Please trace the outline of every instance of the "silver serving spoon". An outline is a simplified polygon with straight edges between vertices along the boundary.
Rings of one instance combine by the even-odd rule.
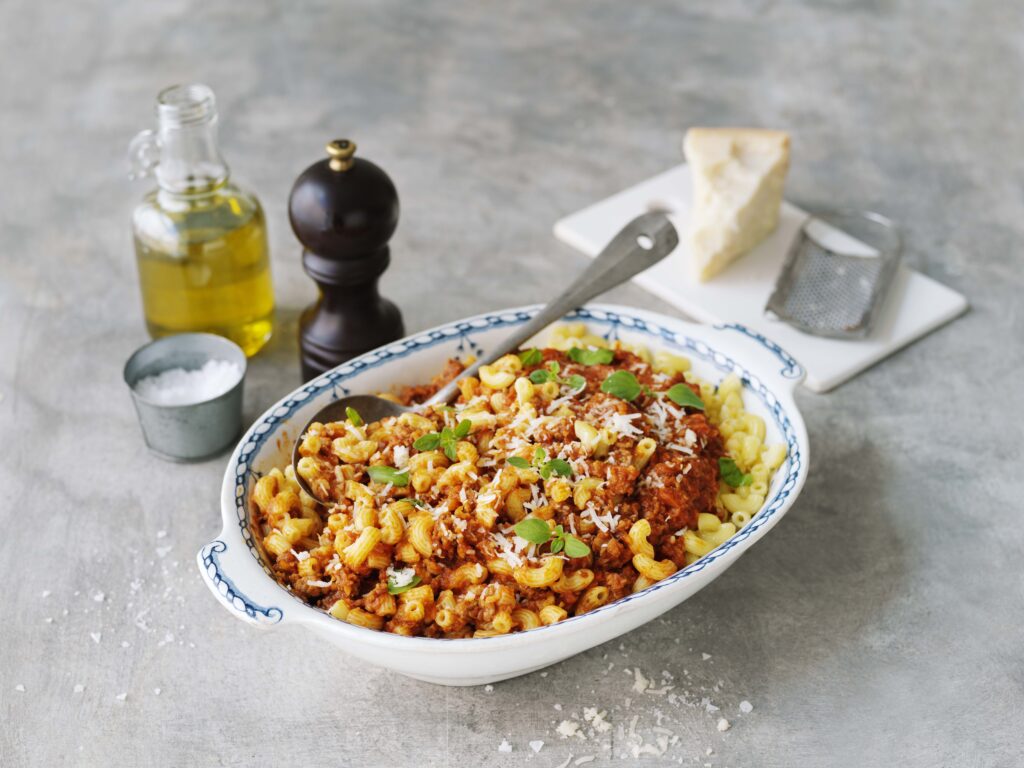
[[[309,495],[318,498],[298,472],[299,447],[310,425],[317,422],[325,424],[347,419],[347,408],[355,409],[366,424],[407,412],[417,412],[429,406],[449,404],[459,393],[457,380],[475,375],[481,367],[519,349],[522,344],[551,324],[595,297],[617,286],[661,260],[674,250],[678,243],[677,232],[665,214],[660,212],[650,212],[637,217],[624,227],[573,283],[550,302],[527,323],[515,329],[504,342],[463,371],[456,379],[444,386],[422,404],[409,407],[372,395],[351,395],[332,402],[316,413],[304,427],[293,448],[292,461],[298,483]]]

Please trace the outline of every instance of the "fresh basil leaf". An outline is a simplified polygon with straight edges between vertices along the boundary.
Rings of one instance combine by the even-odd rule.
[[[414,441],[413,446],[417,451],[429,451],[434,450],[439,446],[441,439],[441,435],[435,432],[426,434]]]
[[[550,361],[547,366],[553,377],[557,377],[560,371],[560,364],[556,361]]]
[[[472,427],[472,423],[469,419],[464,419],[459,422],[454,431],[455,438],[460,439],[466,437],[469,433]]]
[[[567,460],[559,458],[555,458],[545,464],[545,468],[549,470],[549,475],[552,472],[564,477],[571,477],[573,473],[572,467]]]
[[[546,463],[540,467],[539,472],[541,478],[545,480],[549,479],[552,473],[552,470],[549,463]]]
[[[517,456],[512,456],[507,459],[507,463],[516,468],[521,469],[530,469],[530,463],[525,459],[521,457]]]
[[[609,375],[604,381],[601,386],[601,391],[630,402],[636,399],[641,394],[641,387],[635,376],[632,372],[624,370],[619,370]]]
[[[534,457],[534,463],[536,463],[545,460],[547,456],[546,450],[539,446],[535,448]]]
[[[574,374],[566,378],[563,382],[565,384],[574,392],[581,390],[586,387],[586,380],[582,375]]]
[[[590,554],[590,548],[583,542],[571,534],[567,534],[564,538],[564,546],[566,555],[571,558],[585,557]]]
[[[519,352],[519,359],[524,367],[529,367],[537,365],[541,363],[543,358],[540,349],[534,348],[533,348]]]
[[[551,532],[549,527],[545,521],[539,518],[533,517],[527,517],[515,525],[514,530],[517,536],[532,543],[540,545],[545,543],[551,539]]]
[[[453,440],[443,444],[443,451],[444,453],[450,461],[457,461],[457,448],[456,444]]]
[[[670,388],[666,394],[669,399],[681,406],[704,410],[705,406],[701,398],[693,392],[689,386],[683,383],[679,383]]]
[[[614,350],[602,348],[584,349],[574,347],[567,352],[570,359],[577,363],[588,366],[599,364],[607,364],[611,363],[614,357]]]
[[[421,583],[421,579],[419,575],[415,575],[410,582],[401,586],[396,586],[394,583],[392,578],[388,577],[388,594],[395,595],[401,594],[413,588]]]
[[[358,412],[353,407],[346,407],[346,414],[347,418],[354,427],[361,427],[364,423]]]
[[[565,545],[565,541],[564,538],[555,538],[551,545],[550,549],[551,553],[556,554],[562,550]]]
[[[371,480],[378,483],[385,484],[389,483],[396,487],[404,487],[408,485],[409,479],[409,472],[404,470],[400,471],[392,467],[381,465],[367,467],[367,472]]]
[[[529,380],[536,385],[541,385],[549,381],[554,380],[554,375],[548,369],[536,369],[529,374]]]
[[[721,457],[719,460],[719,467],[721,478],[728,484],[733,487],[738,487],[751,484],[752,480],[752,476],[741,471],[733,459],[728,457]]]

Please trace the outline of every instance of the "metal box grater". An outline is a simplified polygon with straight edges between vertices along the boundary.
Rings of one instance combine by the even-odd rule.
[[[806,333],[838,339],[862,339],[869,335],[893,280],[900,259],[901,239],[897,228],[891,220],[873,212],[834,212],[812,214],[801,227],[787,256],[765,309],[766,315],[781,320]]]

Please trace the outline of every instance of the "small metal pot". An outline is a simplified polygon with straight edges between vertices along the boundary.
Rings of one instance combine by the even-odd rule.
[[[146,444],[157,456],[174,461],[198,461],[216,456],[235,442],[241,430],[243,387],[246,370],[246,357],[239,346],[224,337],[203,333],[187,333],[155,340],[138,349],[128,360],[124,369],[124,379],[131,392]],[[237,364],[242,372],[239,380],[231,389],[212,399],[192,404],[170,405],[155,403],[141,396],[134,388],[141,379],[175,368],[198,369],[211,360],[223,360]]]

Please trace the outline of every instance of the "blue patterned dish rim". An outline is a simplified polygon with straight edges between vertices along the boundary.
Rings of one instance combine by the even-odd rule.
[[[586,321],[608,326],[605,339],[616,340],[621,329],[653,337],[665,347],[711,364],[723,374],[738,373],[746,390],[760,399],[787,444],[786,474],[774,494],[739,532],[704,557],[642,591],[633,593],[582,615],[569,617],[559,623],[509,635],[480,638],[452,639],[394,636],[397,640],[438,643],[448,646],[492,642],[519,636],[554,631],[649,597],[702,571],[735,550],[766,525],[771,524],[801,485],[806,473],[806,451],[800,440],[801,435],[776,392],[745,366],[705,342],[635,314],[627,308],[610,305],[588,305],[565,316],[562,321]],[[279,589],[305,608],[326,618],[329,614],[309,604],[277,582],[258,549],[250,526],[249,487],[261,474],[251,467],[261,448],[294,413],[312,398],[331,388],[335,399],[351,393],[344,383],[362,372],[458,338],[458,352],[481,353],[472,334],[524,323],[540,309],[540,305],[479,315],[436,327],[357,357],[295,390],[264,413],[246,433],[228,467],[225,483],[232,477],[236,516],[242,539],[258,564]],[[262,606],[249,599],[222,570],[217,555],[227,550],[227,544],[219,538],[207,544],[199,554],[200,565],[222,596],[237,610],[260,623],[275,624],[284,619],[284,610],[278,606]],[[768,350],[779,362],[779,377],[797,383],[804,377],[804,368],[780,346],[745,326],[733,323],[710,326],[718,331],[735,331]],[[380,632],[347,624],[349,628],[380,636]]]

